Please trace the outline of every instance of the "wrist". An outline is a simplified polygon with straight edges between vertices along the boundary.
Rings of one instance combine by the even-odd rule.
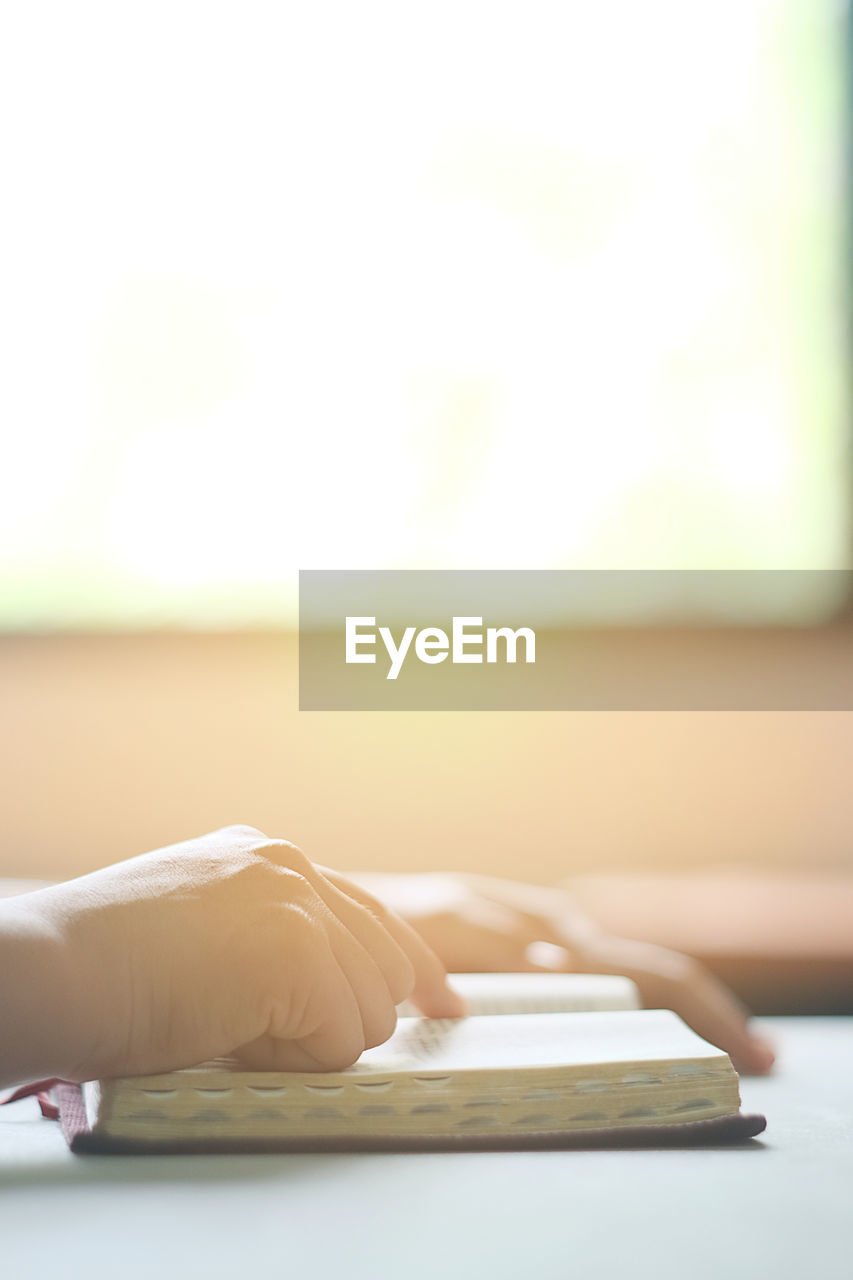
[[[38,1079],[71,1076],[76,1055],[75,1023],[69,998],[73,975],[68,946],[60,931],[40,907],[41,891],[0,901],[0,1086],[19,1084]]]

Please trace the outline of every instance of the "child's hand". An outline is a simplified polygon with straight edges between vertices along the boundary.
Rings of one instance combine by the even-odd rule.
[[[339,1070],[355,1061],[363,1049],[386,1040],[395,1027],[395,1004],[409,996],[430,1016],[460,1016],[465,1002],[447,987],[444,967],[412,928],[348,880],[320,872],[296,846],[239,825],[135,858],[81,878],[7,901],[0,916],[1,959],[12,960],[0,974],[0,997],[6,1008],[0,1078],[10,1083],[50,1074],[80,1080],[102,1076],[163,1071],[234,1053],[259,1070]]]
[[[771,1047],[750,1029],[747,1015],[735,996],[694,960],[662,947],[606,934],[575,906],[568,891],[482,876],[451,874],[396,875],[366,874],[357,877],[411,923],[451,971],[515,971],[548,969],[624,975],[634,980],[646,1007],[672,1008],[702,1036],[727,1051],[739,1071],[766,1072],[775,1059]]]

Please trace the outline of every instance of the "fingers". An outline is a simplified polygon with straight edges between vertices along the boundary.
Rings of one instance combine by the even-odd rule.
[[[380,918],[390,914],[364,891],[358,891],[343,877],[316,866],[296,847],[283,840],[268,841],[265,852],[281,865],[301,876],[322,901],[334,920],[359,943],[386,983],[386,996],[392,1007],[405,998],[415,982],[412,962]],[[346,964],[348,958],[357,959],[357,970],[364,975],[365,969],[364,956],[347,945],[338,930],[334,930],[338,950],[344,949],[339,958]]]
[[[557,938],[557,944],[572,950],[573,946],[600,931],[597,925],[578,909],[570,893],[563,888],[478,876],[465,876],[462,882],[473,897],[508,907],[523,920],[535,926],[542,938],[553,942]]]
[[[522,970],[566,972],[576,968],[575,947],[576,938],[571,937],[560,918],[520,909],[509,911],[504,927],[514,946],[521,951],[517,967]]]
[[[382,1043],[390,1037],[396,1025],[396,1001],[392,993],[399,988],[410,990],[413,980],[411,964],[395,942],[369,912],[347,898],[310,865],[306,864],[297,876],[309,898],[306,904],[310,936],[303,940],[299,960],[302,987],[312,993],[315,1008],[324,1021],[337,1018],[338,1012],[334,999],[334,988],[344,982],[358,1012],[361,1024],[361,1042],[357,1051]],[[297,1037],[291,1028],[288,1039],[301,1039],[304,1046],[313,1052],[302,1036]],[[302,927],[296,922],[297,945]],[[329,963],[331,959],[334,972],[330,979]]]
[[[445,924],[445,940],[455,951],[459,961],[451,965],[456,971],[531,972],[568,971],[572,966],[570,955],[557,934],[543,922],[529,921],[508,909],[491,909],[487,912],[479,911],[457,922],[456,930]],[[453,947],[453,933],[458,935]]]
[[[388,927],[392,914],[365,891],[358,889],[342,876],[328,869],[313,866],[309,876],[310,882],[329,908],[346,927],[373,959],[385,978],[392,1003],[400,1003],[411,991],[415,982],[414,962]]]
[[[441,959],[450,972],[487,971],[567,971],[573,967],[574,945],[597,928],[577,911],[570,896],[563,890],[476,875],[439,873],[401,875],[361,872],[356,878],[396,908]]]
[[[382,969],[369,951],[350,930],[333,916],[326,931],[333,956],[355,1000],[361,1021],[362,1037],[362,1048],[368,1048],[383,1043],[393,1034],[397,1020],[395,1003]]]
[[[396,1005],[409,995],[432,1017],[458,1017],[466,1013],[465,1001],[448,987],[445,970],[435,955],[410,927],[367,893],[333,871],[326,874],[286,841],[269,841],[263,851],[311,895],[300,913],[290,919],[302,971],[312,996],[295,1030],[292,1014],[271,1028],[271,1033],[243,1051],[247,1061],[267,1057],[291,1070],[331,1070],[355,1061],[363,1049],[385,1042],[396,1026]],[[313,940],[318,926],[330,955],[319,954]],[[300,939],[302,918],[310,922],[308,942]]]
[[[773,1064],[775,1056],[769,1042],[750,1029],[747,1012],[734,995],[697,963],[678,953],[647,943],[603,936],[589,944],[584,953],[584,966],[589,971],[623,974],[636,983],[645,1007],[671,1008],[701,1036],[726,1051],[739,1071],[761,1073],[769,1071]]]
[[[393,914],[389,914],[385,921],[386,926],[404,950],[412,963],[414,980],[408,996],[425,1016],[435,1018],[455,1018],[464,1016],[467,1012],[467,1003],[448,983],[446,970],[437,956],[411,926]]]
[[[452,972],[486,971],[514,972],[566,971],[573,967],[572,952],[568,949],[564,935],[542,916],[520,911],[506,903],[477,898],[467,898],[449,909],[416,917],[416,927]]]
[[[700,1034],[729,1053],[737,1069],[742,1072],[765,1073],[772,1068],[775,1056],[769,1042],[750,1029],[748,1013],[733,994],[698,964],[689,963],[689,977],[675,983],[671,1005]]]
[[[525,957],[527,961],[536,971],[565,973],[571,971],[575,967],[572,954],[564,946],[539,939],[528,946],[525,951]]]
[[[467,1010],[466,1001],[448,986],[446,970],[433,951],[414,929],[365,890],[334,871],[317,867],[329,887],[324,896],[326,901],[376,959],[386,978],[394,1004],[398,1004],[408,997],[429,1017],[463,1017]],[[321,884],[317,891],[324,893]],[[378,954],[372,949],[378,945]]]
[[[302,940],[299,950],[305,963],[306,979],[301,999],[285,999],[275,1005],[266,1033],[237,1050],[238,1057],[256,1070],[328,1071],[341,1070],[355,1062],[366,1046],[364,1013],[350,977],[344,971],[327,942],[314,934]]]
[[[287,1063],[290,1070],[337,1070],[354,1063],[363,1050],[388,1040],[396,1025],[396,1009],[382,973],[369,953],[307,883],[299,876],[290,902],[283,902],[264,930],[260,948],[263,959],[264,1034],[241,1049],[241,1056],[255,1066],[269,1063],[269,1069],[285,1069],[278,1064]]]

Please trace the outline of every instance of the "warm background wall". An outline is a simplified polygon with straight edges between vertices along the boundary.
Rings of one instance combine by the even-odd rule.
[[[853,864],[851,761],[853,757],[853,713],[549,713],[419,714],[298,713],[296,702],[296,640],[293,635],[6,636],[0,643],[0,774],[4,796],[0,816],[0,875],[64,876],[232,821],[244,821],[300,842],[313,857],[341,867],[400,869],[457,867],[546,881],[576,871],[755,864],[836,868]],[[824,654],[816,632],[804,661],[838,661],[838,646]]]

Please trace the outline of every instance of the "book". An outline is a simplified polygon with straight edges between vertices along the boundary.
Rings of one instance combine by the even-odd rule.
[[[640,1005],[638,989],[631,980],[622,976],[567,973],[476,973],[454,973],[451,978],[453,987],[467,1000],[470,1015],[499,1014],[527,1014],[539,1012],[571,1012],[638,1009]],[[398,1008],[401,1016],[419,1016],[418,1009],[407,1001]]]
[[[764,1118],[741,1116],[737,1075],[726,1053],[706,1043],[670,1011],[638,1010],[632,984],[607,978],[598,989],[598,998],[624,1007],[568,1012],[480,1013],[460,1019],[402,1017],[388,1042],[364,1052],[356,1064],[342,1071],[321,1073],[251,1071],[228,1059],[164,1074],[89,1082],[81,1088],[60,1085],[60,1108],[68,1138],[74,1150],[135,1151],[391,1149],[560,1146],[729,1140],[752,1136],[764,1128]],[[590,975],[466,975],[454,985],[489,1006],[524,1007],[526,987],[531,1004],[595,998]],[[560,984],[568,976],[584,980]]]

